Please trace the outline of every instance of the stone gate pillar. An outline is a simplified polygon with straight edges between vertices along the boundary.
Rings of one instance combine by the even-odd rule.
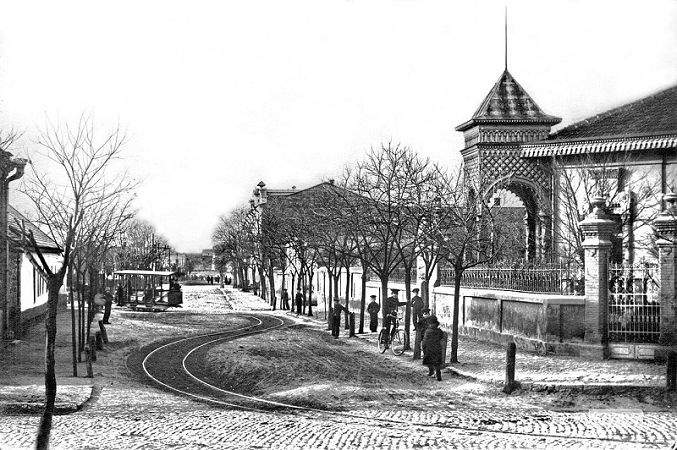
[[[659,272],[660,288],[660,329],[659,344],[667,346],[677,345],[677,301],[676,296],[677,272],[677,207],[675,203],[677,195],[668,193],[664,198],[667,205],[665,210],[660,213],[654,222],[657,238]]]
[[[608,264],[611,247],[611,236],[617,225],[609,216],[604,209],[606,200],[602,197],[594,197],[591,201],[594,210],[579,224],[584,234],[584,240],[582,244],[584,248],[585,282],[585,327],[584,344],[581,348],[581,356],[596,358],[605,358],[609,357],[608,337]]]

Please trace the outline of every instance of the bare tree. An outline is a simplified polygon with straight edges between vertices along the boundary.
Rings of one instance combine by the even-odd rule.
[[[563,261],[574,261],[582,266],[583,260],[583,236],[579,224],[592,211],[591,198],[600,195],[606,198],[609,212],[619,225],[614,241],[614,259],[619,260],[625,259],[632,261],[634,257],[633,250],[636,246],[633,240],[638,230],[645,227],[647,231],[644,235],[650,239],[653,235],[649,230],[651,224],[660,210],[662,188],[659,177],[652,178],[650,174],[642,173],[642,167],[634,164],[635,158],[628,152],[595,155],[588,154],[568,159],[559,158],[554,161],[554,168],[559,177],[559,219],[553,231]],[[651,242],[637,242],[647,247],[653,247]],[[626,255],[620,254],[624,247]]]
[[[133,182],[123,173],[111,174],[110,170],[118,158],[125,143],[125,135],[117,128],[99,138],[91,118],[83,115],[75,125],[48,123],[37,142],[47,163],[57,169],[50,172],[45,168],[32,166],[33,176],[24,185],[24,192],[33,202],[37,216],[37,222],[48,230],[52,238],[63,250],[63,260],[59,269],[53,270],[45,259],[36,243],[32,232],[25,233],[25,247],[37,254],[37,260],[31,257],[32,263],[47,281],[48,299],[48,312],[45,322],[46,333],[45,372],[45,407],[38,431],[36,449],[48,449],[57,386],[55,370],[55,342],[57,330],[56,325],[58,298],[77,238],[89,211],[96,209],[99,204],[110,204],[133,188]],[[48,174],[60,173],[61,179],[52,179]]]
[[[494,220],[491,208],[486,199],[485,190],[477,182],[466,177],[462,167],[453,174],[446,173],[439,169],[434,196],[437,207],[435,226],[429,229],[432,234],[427,237],[436,241],[436,246],[450,265],[453,272],[454,282],[454,290],[451,353],[451,363],[458,362],[458,341],[460,290],[463,273],[467,269],[494,261],[500,254],[507,233],[502,232],[500,224]]]

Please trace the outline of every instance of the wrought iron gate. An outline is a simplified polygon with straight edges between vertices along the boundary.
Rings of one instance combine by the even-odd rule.
[[[610,343],[654,344],[658,342],[660,331],[660,290],[657,265],[645,263],[633,264],[609,264],[608,329]]]

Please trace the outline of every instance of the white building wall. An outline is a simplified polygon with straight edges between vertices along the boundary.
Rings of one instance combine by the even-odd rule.
[[[25,253],[22,257],[20,276],[21,290],[20,295],[21,311],[23,312],[42,305],[46,304],[48,296],[46,282],[39,274]],[[45,259],[54,272],[60,267],[63,259],[60,255],[52,254],[44,254]],[[34,260],[38,260],[37,254],[33,254]]]

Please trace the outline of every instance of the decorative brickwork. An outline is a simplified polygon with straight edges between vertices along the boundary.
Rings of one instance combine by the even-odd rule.
[[[605,212],[605,199],[601,197],[596,197],[591,200],[593,210],[580,225],[585,237],[583,244],[585,255],[585,333],[584,341],[587,345],[583,356],[601,357],[608,358],[608,265],[611,246],[611,235],[615,229],[616,225]]]

